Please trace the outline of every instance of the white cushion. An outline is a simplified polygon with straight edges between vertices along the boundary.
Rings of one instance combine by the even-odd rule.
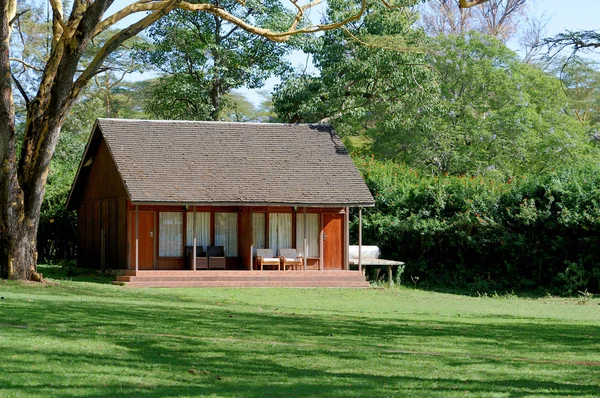
[[[361,248],[362,256],[363,259],[375,259],[379,258],[380,254],[380,249],[376,246],[367,246],[363,245]],[[349,255],[350,259],[358,259],[359,247],[358,245],[349,245]]]

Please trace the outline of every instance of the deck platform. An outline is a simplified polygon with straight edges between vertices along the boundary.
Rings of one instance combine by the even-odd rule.
[[[118,276],[114,284],[140,288],[153,287],[167,287],[171,288],[178,287],[323,287],[346,288],[367,288],[369,284],[361,272],[344,270],[318,271],[256,271],[232,270],[228,271],[218,270],[203,270],[199,271],[181,270],[145,270],[135,271],[129,270],[122,276]]]

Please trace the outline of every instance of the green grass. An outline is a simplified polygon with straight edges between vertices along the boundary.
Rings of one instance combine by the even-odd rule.
[[[526,299],[510,296],[478,298],[408,289],[131,289],[107,284],[100,278],[94,283],[60,279],[47,285],[0,281],[0,353],[0,396],[87,397],[174,396],[332,396],[421,396],[425,397],[474,396],[522,397],[529,396],[600,396],[600,299],[554,298]]]

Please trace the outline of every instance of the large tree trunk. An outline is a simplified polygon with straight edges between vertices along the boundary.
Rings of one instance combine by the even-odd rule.
[[[30,279],[35,272],[36,256],[35,246],[38,221],[25,216],[24,196],[18,180],[16,151],[17,139],[15,132],[14,107],[10,66],[10,47],[11,21],[16,12],[16,2],[12,0],[0,0],[0,146],[0,274],[3,278],[20,279]]]

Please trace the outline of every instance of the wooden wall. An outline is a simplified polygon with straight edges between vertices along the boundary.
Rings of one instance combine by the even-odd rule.
[[[127,268],[127,193],[104,141],[102,140],[90,166],[89,176],[85,185],[78,208],[78,266],[101,269],[114,269]]]
[[[268,213],[293,213],[292,222],[292,242],[295,246],[296,238],[296,214],[302,214],[302,208],[284,207],[225,207],[197,206],[197,212],[211,212],[211,242],[214,242],[214,212],[234,212],[238,214],[238,256],[234,258],[227,258],[227,269],[250,269],[251,259],[250,253],[252,242],[252,226],[251,221],[253,212],[263,212],[267,214],[265,237],[268,243]],[[164,205],[139,205],[139,211],[153,211],[155,215],[156,236],[160,236],[159,217],[159,212],[178,211],[183,212],[183,232],[182,253],[185,253],[185,249],[187,238],[186,234],[187,230],[186,226],[187,220],[186,212],[192,212],[193,208],[189,206],[187,210],[183,205],[170,206]],[[154,246],[155,269],[167,270],[188,269],[184,257],[160,257],[158,253],[158,240]],[[309,208],[306,213],[329,214],[344,214],[346,209],[338,208]],[[307,269],[319,269],[322,262],[321,257],[307,259]],[[129,251],[129,268],[135,268],[133,252]],[[135,211],[135,207],[130,202],[127,209],[132,215]],[[127,242],[130,249],[135,247],[135,241],[131,239]],[[346,241],[345,234],[339,238]]]

